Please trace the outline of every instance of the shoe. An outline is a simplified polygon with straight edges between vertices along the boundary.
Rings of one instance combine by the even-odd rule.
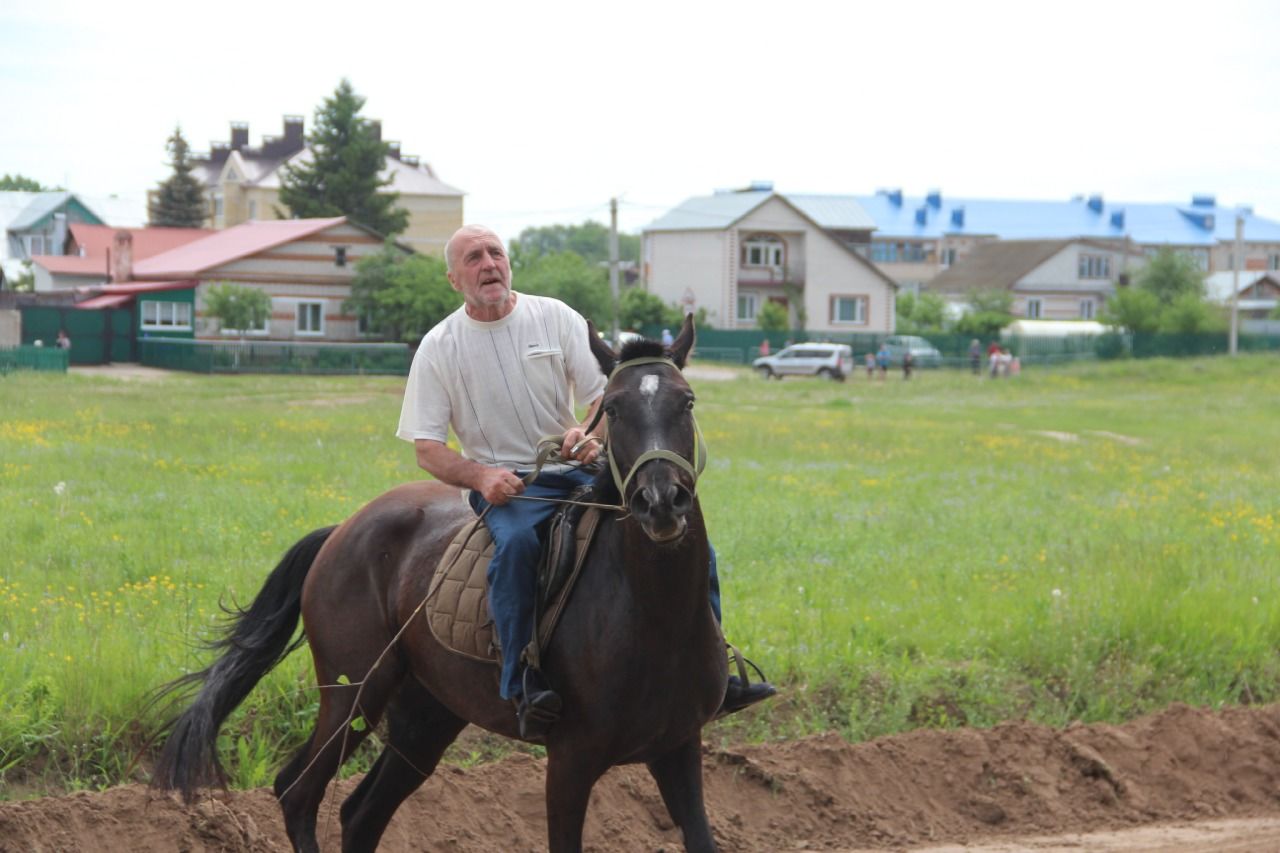
[[[716,719],[741,710],[775,695],[777,691],[775,687],[766,681],[758,681],[751,683],[744,682],[738,675],[730,675],[728,681],[726,691],[720,708],[715,715]]]
[[[526,669],[522,679],[524,690],[517,703],[517,716],[519,735],[522,740],[538,743],[543,743],[552,725],[558,720],[562,706],[562,699],[556,692],[547,686],[540,673],[532,669]]]

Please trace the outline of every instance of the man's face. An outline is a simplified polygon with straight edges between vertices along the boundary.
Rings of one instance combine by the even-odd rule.
[[[453,267],[448,276],[451,285],[461,294],[468,305],[478,309],[490,309],[502,305],[510,298],[511,278],[509,261],[500,239],[492,233],[478,232],[465,234],[455,238]]]

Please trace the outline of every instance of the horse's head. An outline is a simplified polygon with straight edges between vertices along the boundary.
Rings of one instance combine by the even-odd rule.
[[[696,337],[691,316],[686,318],[682,330],[669,349],[654,341],[640,340],[628,343],[617,354],[591,330],[591,349],[609,380],[601,404],[608,421],[608,454],[620,499],[653,542],[674,543],[682,537],[687,527],[687,516],[693,507],[697,476],[706,457],[693,416],[694,394],[681,372]]]

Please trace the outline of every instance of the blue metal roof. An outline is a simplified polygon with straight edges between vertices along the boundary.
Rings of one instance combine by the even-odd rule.
[[[20,231],[31,227],[71,199],[71,193],[63,191],[33,192],[30,204],[9,223],[9,229],[13,231]]]
[[[874,229],[876,237],[935,239],[947,234],[990,235],[1005,239],[1129,238],[1143,245],[1209,246],[1233,240],[1237,208],[1218,206],[1212,196],[1197,196],[1184,204],[1137,202],[1108,202],[1100,195],[1063,201],[1037,201],[952,198],[935,191],[923,196],[908,196],[894,190],[868,195],[779,194],[825,229]],[[645,230],[724,229],[774,194],[766,191],[722,193],[691,198],[649,225]],[[1257,242],[1280,242],[1280,222],[1256,216],[1248,209],[1239,209],[1245,218],[1244,239]]]

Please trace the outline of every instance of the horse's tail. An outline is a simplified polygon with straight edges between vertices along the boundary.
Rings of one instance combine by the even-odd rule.
[[[232,617],[221,637],[207,644],[209,649],[223,652],[207,669],[181,677],[158,690],[153,703],[195,684],[202,684],[191,707],[165,724],[159,733],[168,736],[153,772],[152,786],[180,792],[189,803],[199,788],[225,784],[225,774],[217,755],[216,742],[221,724],[270,670],[304,642],[303,633],[290,642],[300,617],[302,585],[320,549],[335,528],[327,527],[308,533],[289,550],[269,576],[248,609],[227,609]]]

